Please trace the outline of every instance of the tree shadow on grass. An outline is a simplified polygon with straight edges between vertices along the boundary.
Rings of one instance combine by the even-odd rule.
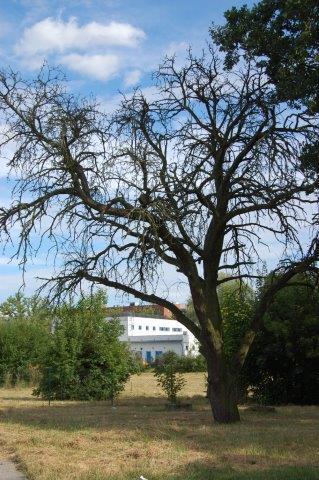
[[[185,451],[199,452],[210,457],[216,447],[218,461],[214,469],[210,464],[191,464],[183,474],[179,472],[170,476],[153,476],[148,480],[189,480],[212,480],[229,480],[251,480],[281,479],[288,480],[319,480],[319,471],[314,474],[312,470],[306,471],[307,476],[294,477],[284,476],[284,470],[280,470],[280,476],[276,475],[276,470],[270,471],[268,478],[264,473],[268,467],[283,464],[288,457],[287,452],[292,454],[300,436],[309,435],[309,446],[314,440],[318,409],[311,425],[302,423],[303,417],[294,418],[293,413],[288,417],[284,414],[262,414],[251,412],[243,412],[243,420],[240,424],[226,425],[213,424],[208,405],[202,401],[196,404],[193,412],[165,412],[164,407],[165,399],[136,397],[134,402],[123,398],[116,409],[112,409],[110,402],[53,402],[51,406],[42,404],[34,405],[13,406],[0,411],[0,421],[4,423],[31,427],[40,431],[59,431],[80,434],[84,430],[92,430],[101,436],[111,430],[119,435],[119,442],[123,438],[133,443],[142,441],[146,444],[152,441],[170,441],[173,449],[175,445]],[[229,470],[220,471],[216,477],[217,465],[230,468],[236,465],[253,472],[259,469],[259,477],[254,473],[252,477]],[[300,465],[304,465],[302,453],[294,461]],[[276,449],[284,450],[278,457]],[[286,445],[287,440],[292,442],[292,446]],[[304,419],[308,415],[305,409]],[[99,476],[91,479],[99,480]],[[299,431],[295,428],[299,424]],[[294,472],[294,468],[288,473]]]
[[[184,471],[174,475],[165,477],[152,477],[147,480],[229,480],[318,480],[319,469],[311,467],[278,467],[257,471],[238,472],[228,468],[224,469],[214,468],[197,463],[188,465]]]
[[[121,399],[114,408],[109,401],[76,402],[66,401],[52,401],[50,406],[41,399],[37,405],[19,405],[15,402],[12,406],[4,406],[0,412],[0,418],[3,422],[20,424],[49,429],[68,431],[85,428],[94,428],[100,430],[119,427],[123,429],[140,428],[142,424],[146,435],[149,427],[153,433],[154,425],[154,419],[164,427],[166,422],[186,422],[196,418],[196,424],[203,424],[212,425],[211,413],[205,402],[200,402],[199,408],[190,412],[166,412],[164,405],[167,401],[163,398],[155,398],[135,397],[134,401],[130,399]]]
[[[105,474],[96,472],[79,478],[79,480],[138,480],[141,475],[148,480],[318,480],[319,476],[319,470],[314,467],[283,467],[269,468],[262,471],[245,471],[239,472],[229,468],[214,468],[208,465],[199,462],[195,462],[187,465],[177,473],[162,474],[161,472],[151,473],[138,471],[136,472],[124,473],[119,476],[105,476]]]
[[[241,435],[250,430],[252,426],[256,429],[265,428],[269,432],[288,426],[289,421],[286,415],[281,415],[276,413],[258,413],[242,410],[241,414],[242,420],[239,424],[220,425],[213,422],[210,409],[205,400],[194,397],[194,411],[166,411],[164,405],[167,401],[163,398],[149,397],[136,397],[133,399],[121,399],[116,407],[112,407],[109,401],[76,402],[64,401],[66,402],[53,401],[50,406],[42,400],[35,399],[37,405],[19,405],[15,403],[11,406],[4,406],[0,411],[0,421],[13,424],[19,424],[46,429],[61,430],[67,432],[89,428],[93,428],[99,431],[104,431],[110,428],[124,430],[132,430],[139,429],[143,434],[144,438],[162,434],[166,438],[170,435],[176,438],[196,437],[196,441],[200,446],[201,450],[211,450],[211,445],[207,443],[206,429],[212,429],[211,433],[220,431],[229,432],[233,430]],[[303,424],[306,429],[307,414],[299,419],[291,415],[290,422]],[[315,414],[319,422],[319,409]],[[313,422],[312,414],[308,419]]]

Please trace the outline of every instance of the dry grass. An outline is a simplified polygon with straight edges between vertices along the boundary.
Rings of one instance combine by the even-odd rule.
[[[112,409],[107,402],[54,402],[49,408],[46,402],[31,397],[30,390],[0,390],[0,450],[3,456],[10,456],[18,461],[31,480],[137,480],[141,474],[150,480],[319,480],[318,434],[319,428],[319,407],[291,407],[279,408],[276,413],[259,414],[242,410],[242,420],[240,424],[225,426],[213,424],[207,402],[203,395],[204,381],[202,374],[188,374],[184,393],[193,398],[194,412],[164,412],[163,407],[165,401],[151,374],[147,373],[132,379],[119,401],[117,409]]]

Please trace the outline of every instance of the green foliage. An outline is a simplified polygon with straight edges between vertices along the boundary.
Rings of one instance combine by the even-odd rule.
[[[180,367],[180,357],[173,352],[165,352],[158,360],[154,366],[154,370],[158,383],[162,388],[166,394],[168,399],[172,403],[177,403],[177,395],[182,389],[186,383],[184,378],[181,374],[179,369]]]
[[[49,340],[50,322],[53,314],[45,301],[36,297],[28,298],[19,293],[14,296],[10,297],[0,305],[0,385],[7,382],[11,385],[15,385],[19,382],[35,382],[37,379],[37,368],[40,361],[45,354]]]
[[[169,352],[170,358],[174,358],[174,364],[176,369],[179,373],[200,372],[205,372],[207,368],[206,361],[202,354],[194,355],[188,354],[190,355],[180,356],[173,352]],[[155,359],[156,360],[152,363],[151,367],[161,368],[163,361],[165,362],[166,357],[167,353]]]
[[[282,290],[277,294],[265,317],[264,326],[258,334],[245,362],[243,373],[246,377],[247,383],[252,386],[256,399],[262,402],[277,404],[285,403],[308,404],[319,404],[319,289],[309,275],[295,278],[294,283],[301,283]],[[303,287],[302,282],[309,285]]]
[[[50,319],[52,315],[52,309],[46,300],[39,297],[35,295],[30,297],[27,297],[19,292],[12,296],[11,296],[0,305],[0,316],[8,320],[17,319],[35,319],[38,321],[42,321],[48,325],[50,324]]]
[[[304,275],[295,278],[292,285],[278,292],[264,319],[264,325],[257,335],[248,355],[242,371],[238,379],[238,393],[241,397],[248,386],[253,391],[255,399],[261,402],[276,404],[285,403],[308,404],[319,404],[319,289],[314,280],[309,276]],[[229,358],[235,353],[242,338],[250,322],[251,314],[254,306],[255,294],[247,285],[242,285],[240,289],[237,281],[221,284],[218,293],[223,320],[224,353]],[[270,280],[269,278],[258,288],[263,289]],[[188,309],[193,306],[189,302]]]
[[[300,157],[300,164],[302,172],[309,175],[313,175],[314,177],[319,175],[319,142],[318,140],[308,144],[304,144]]]
[[[45,398],[64,399],[98,400],[109,399],[113,401],[123,388],[131,373],[135,372],[137,367],[127,345],[118,339],[123,330],[120,324],[117,320],[105,322],[105,307],[106,299],[103,292],[98,292],[95,296],[82,299],[77,305],[65,305],[57,313],[57,319],[50,343],[47,355],[41,366],[41,380],[38,388],[34,393]]]
[[[224,353],[227,358],[231,358],[237,351],[241,341],[250,323],[252,313],[254,304],[254,292],[249,286],[243,283],[239,283],[239,281],[234,280],[220,285],[218,290],[218,294],[223,322],[223,339]]]
[[[242,338],[246,331],[250,321],[255,299],[253,290],[247,285],[236,280],[233,280],[220,285],[218,289],[218,296],[220,304],[223,322],[223,335],[224,353],[226,357],[230,359],[232,355],[236,352]],[[198,324],[198,322],[191,298],[187,301],[187,315]]]
[[[265,66],[267,73],[276,87],[279,99],[285,101],[302,102],[315,112],[319,110],[319,78],[318,74],[319,62],[319,38],[318,33],[319,7],[317,0],[262,0],[250,8],[245,5],[241,7],[234,7],[225,12],[226,24],[220,27],[212,28],[211,33],[213,38],[226,53],[226,64],[230,69],[238,61],[241,53],[249,57],[254,57]]]
[[[28,299],[24,295],[19,292],[18,291],[15,295],[11,296],[0,305],[0,310],[1,316],[11,319],[15,318],[22,319],[27,317],[29,312],[28,313],[29,307],[29,303]]]
[[[206,361],[203,355],[199,354],[195,356],[193,355],[188,355],[179,357],[179,372],[181,373],[196,372],[205,372],[207,369]]]

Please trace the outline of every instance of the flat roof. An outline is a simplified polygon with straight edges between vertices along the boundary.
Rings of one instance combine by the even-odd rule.
[[[111,316],[107,316],[104,318],[108,319],[119,318],[119,319],[124,318],[133,318],[156,319],[166,321],[179,321],[175,318],[170,318],[164,317],[160,315],[150,315],[141,313],[137,314],[135,314],[130,312],[128,313],[122,313],[118,315]]]
[[[184,341],[182,340],[186,337],[185,336],[180,334],[176,335],[175,334],[171,335],[145,335],[129,336],[127,340],[131,343],[140,342],[150,343],[163,342],[163,341],[167,342],[171,342]]]

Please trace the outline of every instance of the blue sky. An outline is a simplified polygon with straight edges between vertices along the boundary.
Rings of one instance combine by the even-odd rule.
[[[148,72],[154,68],[165,54],[184,51],[189,43],[196,48],[203,46],[212,21],[220,24],[223,20],[223,11],[234,4],[239,5],[246,2],[197,0],[175,1],[159,0],[155,1],[139,0],[86,0],[62,2],[55,0],[15,0],[0,3],[0,52],[2,65],[10,65],[30,75],[37,70],[45,58],[50,64],[61,65],[65,70],[69,79],[74,81],[73,88],[78,90],[108,97],[113,95],[118,89],[128,90],[137,83],[146,84]]]
[[[60,65],[70,81],[70,89],[85,94],[94,94],[109,110],[114,107],[119,97],[118,91],[129,92],[138,84],[146,89],[150,84],[150,73],[165,55],[175,53],[182,55],[190,44],[196,50],[203,47],[208,36],[208,30],[212,22],[223,23],[223,11],[233,5],[252,4],[248,1],[188,0],[164,0],[84,0],[63,2],[58,0],[13,0],[0,3],[0,56],[1,68],[11,67],[22,72],[24,76],[33,77],[45,59],[51,65]],[[4,252],[0,250],[0,300],[17,291],[22,281],[22,275],[16,260],[8,265],[9,249]],[[47,275],[51,267],[44,255],[40,255],[27,267],[26,278],[26,294],[32,293],[38,285],[34,277]],[[0,205],[8,203],[10,197],[11,185],[6,178],[5,160],[0,158]],[[185,299],[186,291],[184,286],[172,288],[172,300]],[[168,283],[174,284],[177,280],[172,272],[167,271],[166,275]],[[121,301],[111,294],[111,303]]]

